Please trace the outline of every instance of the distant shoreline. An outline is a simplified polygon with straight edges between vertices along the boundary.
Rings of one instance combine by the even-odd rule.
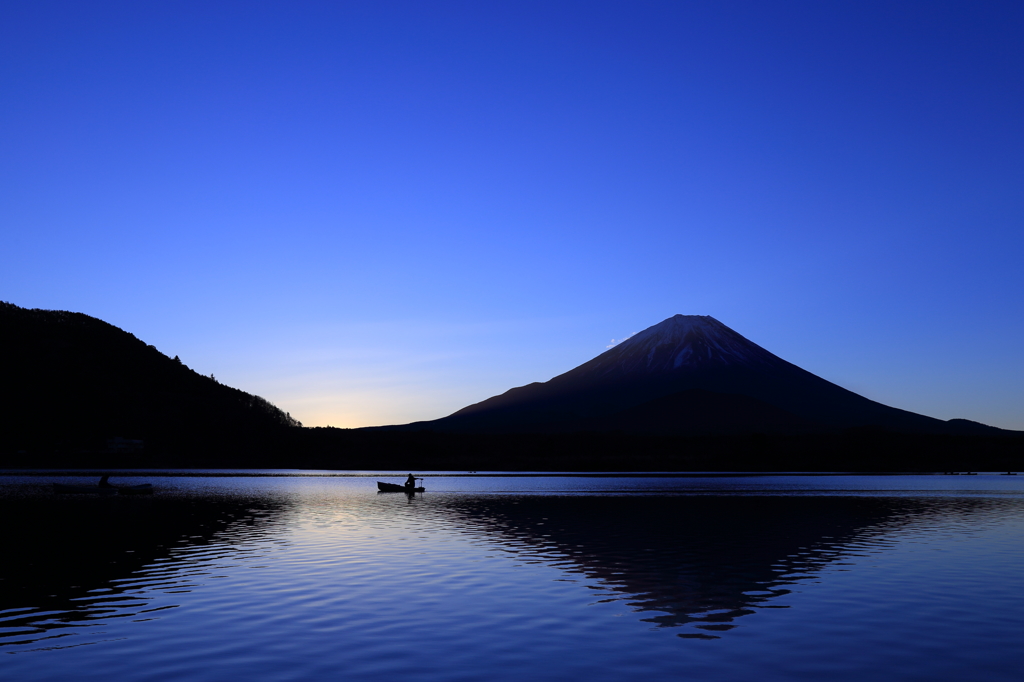
[[[241,469],[236,471],[204,470],[129,469],[125,470],[113,469],[83,468],[79,469],[0,469],[0,476],[81,477],[108,475],[112,477],[215,478],[361,478],[402,477],[406,475],[402,470],[371,472],[354,472],[339,470],[331,473],[317,470],[279,472]],[[669,479],[708,478],[803,477],[826,476],[944,476],[945,472],[806,472],[579,472],[485,472],[419,471],[422,475],[432,478],[661,478]],[[975,473],[983,476],[1005,475],[1005,472],[984,471]]]
[[[345,471],[349,472],[410,471],[542,473],[570,472],[595,475],[660,473],[666,475],[693,475],[711,472],[748,475],[797,472],[834,473],[929,473],[933,472],[1024,471],[1024,438],[1020,435],[956,435],[908,434],[866,430],[814,435],[753,434],[726,436],[634,436],[623,434],[498,435],[293,429],[284,429],[251,437],[183,448],[179,444],[147,441],[143,452],[123,453],[40,451],[0,452],[0,470],[115,470],[119,471],[224,470]]]

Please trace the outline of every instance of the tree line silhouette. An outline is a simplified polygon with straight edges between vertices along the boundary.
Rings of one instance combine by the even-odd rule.
[[[0,353],[3,357],[2,382],[9,406],[0,413],[0,451],[17,460],[17,454],[74,456],[105,453],[108,441],[115,437],[142,441],[142,451],[149,455],[165,455],[186,451],[203,452],[246,449],[302,424],[263,398],[224,385],[187,367],[177,356],[171,358],[127,332],[105,322],[80,313],[22,308],[0,301]]]

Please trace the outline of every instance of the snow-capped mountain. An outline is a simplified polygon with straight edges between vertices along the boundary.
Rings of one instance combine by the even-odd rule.
[[[613,430],[647,432],[801,432],[856,427],[874,427],[900,431],[950,433],[992,428],[956,420],[947,422],[879,404],[822,379],[778,357],[708,315],[675,315],[629,338],[587,362],[548,381],[519,387],[462,409],[448,417],[416,426],[448,431],[506,432],[544,432]]]
[[[737,333],[712,317],[695,315],[676,315],[627,339],[601,355],[562,376],[591,373],[597,376],[614,377],[653,375],[713,367],[740,366],[754,367],[759,366],[781,367],[787,363]]]

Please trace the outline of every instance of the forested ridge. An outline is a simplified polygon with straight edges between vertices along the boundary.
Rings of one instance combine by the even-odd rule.
[[[273,434],[301,424],[263,398],[222,384],[189,368],[176,357],[169,357],[130,333],[82,313],[23,308],[0,301],[0,377],[7,406],[0,417],[0,451],[8,453],[92,453],[108,451],[113,437],[141,442],[141,450],[150,454],[187,451],[218,451],[247,447]]]

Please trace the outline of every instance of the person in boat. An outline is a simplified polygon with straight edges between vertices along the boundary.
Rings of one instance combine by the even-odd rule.
[[[416,487],[416,478],[410,472],[404,486],[408,490],[414,490]]]
[[[103,488],[113,488],[112,484],[110,484],[108,480],[110,475],[103,475],[98,483],[98,487]]]

